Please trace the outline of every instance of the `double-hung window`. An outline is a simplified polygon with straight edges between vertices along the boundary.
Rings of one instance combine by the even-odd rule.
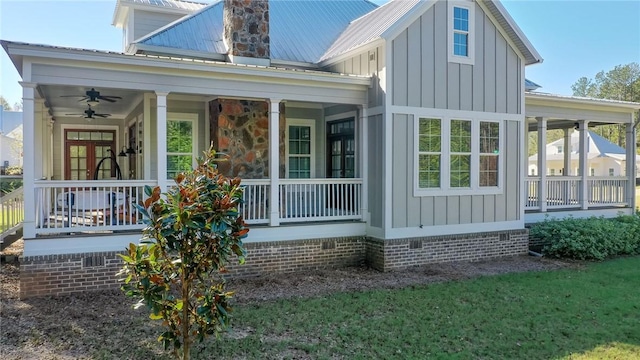
[[[441,119],[433,118],[420,118],[418,128],[418,178],[419,188],[440,188],[441,174],[441,129]]]
[[[449,8],[448,24],[449,62],[456,62],[466,64],[474,64],[473,56],[474,52],[474,4],[470,1],[449,1]]]
[[[180,173],[192,169],[197,149],[197,143],[196,139],[197,129],[197,114],[178,114],[170,113],[167,117],[167,179],[174,179]]]
[[[498,187],[500,145],[500,139],[499,122],[493,122],[481,121],[479,125],[480,134],[479,135],[480,142],[479,157],[479,187]]]
[[[503,172],[502,165],[502,137],[501,120],[485,120],[477,118],[466,118],[462,119],[454,116],[432,117],[422,117],[415,115],[415,153],[414,196],[454,195],[459,194],[493,194],[501,192]]]

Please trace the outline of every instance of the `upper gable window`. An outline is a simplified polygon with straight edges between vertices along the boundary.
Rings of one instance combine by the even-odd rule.
[[[472,2],[468,1],[449,1],[448,32],[448,44],[449,62],[454,62],[473,65],[474,61],[473,54],[474,56],[474,12],[475,8]]]

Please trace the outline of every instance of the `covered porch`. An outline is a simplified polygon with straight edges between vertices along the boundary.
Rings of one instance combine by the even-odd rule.
[[[25,147],[24,190],[24,237],[26,241],[46,239],[74,243],[70,238],[88,238],[98,244],[93,251],[119,249],[127,234],[138,236],[143,225],[134,204],[144,200],[144,186],[160,186],[164,191],[173,185],[172,177],[194,165],[195,158],[212,144],[220,155],[219,169],[224,175],[241,177],[245,190],[241,211],[246,221],[269,234],[262,239],[258,230],[249,242],[291,238],[291,226],[310,224],[356,224],[357,229],[344,232],[345,236],[363,232],[367,216],[366,180],[366,118],[370,77],[263,67],[256,67],[183,59],[163,59],[76,50],[73,62],[58,57],[68,57],[70,51],[22,44],[4,43],[14,63],[20,64],[23,78],[24,134]],[[100,92],[95,99],[91,91]]]
[[[533,143],[537,146],[526,151],[527,175],[525,179],[525,222],[530,223],[541,221],[548,217],[560,218],[569,216],[578,217],[600,216],[611,217],[620,213],[631,214],[635,206],[635,156],[636,142],[634,116],[640,105],[628,102],[590,99],[529,92],[526,97],[527,134],[536,133]],[[604,125],[619,125],[623,130],[621,147],[610,143],[592,131]],[[603,157],[613,157],[611,164],[603,164]],[[552,130],[555,142],[547,140]],[[614,148],[620,150],[613,154],[606,154]]]

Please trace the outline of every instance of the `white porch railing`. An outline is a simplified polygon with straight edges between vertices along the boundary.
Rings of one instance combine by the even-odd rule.
[[[244,202],[240,207],[240,211],[246,223],[251,224],[265,224],[269,222],[269,202],[268,200],[270,188],[270,183],[269,179],[243,179],[241,183],[244,188],[243,198]]]
[[[606,206],[627,205],[627,201],[626,196],[629,184],[629,181],[627,177],[588,177],[588,201],[590,207]]]
[[[133,204],[141,202],[145,198],[144,185],[156,186],[158,182],[141,180],[121,181],[35,181],[36,211],[36,235],[46,235],[76,233],[108,232],[122,230],[139,230],[143,228],[140,215]],[[280,208],[280,223],[295,222],[318,221],[355,220],[362,219],[362,179],[280,179],[278,204]],[[269,224],[270,184],[269,179],[251,180],[242,180],[244,202],[240,207],[240,211],[248,224]]]
[[[36,234],[40,235],[81,232],[99,232],[119,230],[138,230],[144,227],[140,220],[140,215],[132,204],[143,201],[144,197],[144,185],[156,186],[157,181],[133,180],[101,181],[35,181],[36,215]]]
[[[525,189],[527,193],[525,204],[525,210],[541,210],[542,201],[546,201],[545,205],[547,209],[565,209],[578,208],[582,206],[582,200],[580,196],[580,190],[582,182],[581,178],[576,176],[548,176],[545,185],[546,195],[546,199],[540,200],[540,177],[527,177],[525,180]],[[626,196],[630,180],[626,177],[588,177],[587,199],[589,207],[623,206],[628,205]]]
[[[581,206],[580,199],[580,188],[581,178],[579,177],[565,176],[553,176],[547,177],[546,192],[546,204],[548,209],[568,208]]]
[[[527,191],[526,195],[525,204],[525,209],[532,210],[540,209],[540,178],[532,177],[526,177],[525,180],[525,191]]]
[[[280,204],[280,222],[289,222],[320,221],[335,220],[354,220],[361,219],[362,185],[362,179],[281,179],[279,188]]]
[[[24,218],[24,199],[23,186],[13,191],[0,197],[0,238],[4,238],[4,234],[9,234],[19,229],[22,225]]]

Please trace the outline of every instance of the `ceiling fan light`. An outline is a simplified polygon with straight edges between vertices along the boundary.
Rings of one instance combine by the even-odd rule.
[[[98,105],[99,105],[99,101],[97,100],[89,100],[88,99],[87,104],[90,106],[94,107]]]

